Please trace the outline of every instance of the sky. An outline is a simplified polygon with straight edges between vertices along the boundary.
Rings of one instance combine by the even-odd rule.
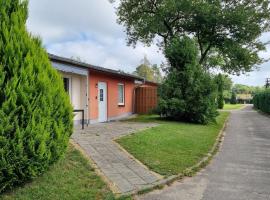
[[[74,58],[78,57],[83,61],[95,65],[128,72],[132,72],[138,66],[145,55],[152,64],[160,64],[166,60],[162,53],[154,43],[150,48],[140,43],[134,48],[126,45],[126,35],[122,26],[117,23],[117,17],[115,13],[115,8],[116,4],[112,4],[107,0],[43,0],[30,0],[29,5],[29,17],[27,23],[28,30],[33,34],[41,38],[44,46],[49,53],[69,58]],[[245,75],[231,77],[235,83],[250,85],[264,85],[265,78],[270,77],[270,61],[259,66],[260,71],[255,71]],[[268,46],[268,51],[260,53],[263,58],[270,58],[270,46]],[[270,38],[270,33],[266,33],[260,38],[264,41]]]

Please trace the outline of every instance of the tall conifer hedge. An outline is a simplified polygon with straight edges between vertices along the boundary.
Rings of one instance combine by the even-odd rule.
[[[57,71],[52,68],[46,52],[43,48],[40,40],[32,36],[27,32],[25,24],[27,19],[27,1],[19,0],[0,0],[0,102],[0,193],[37,176],[47,170],[49,166],[60,158],[65,152],[73,126],[72,117],[72,108],[70,104],[69,99],[63,88],[62,80]]]
[[[253,103],[255,108],[260,110],[266,113],[270,114],[270,89],[266,89],[266,90],[256,93],[253,98]]]

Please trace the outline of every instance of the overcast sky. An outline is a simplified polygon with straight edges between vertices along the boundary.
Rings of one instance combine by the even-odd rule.
[[[145,54],[152,64],[160,64],[165,61],[164,57],[155,45],[146,48],[143,44],[138,44],[135,49],[126,45],[126,36],[124,32],[124,28],[117,24],[117,17],[115,13],[114,5],[110,4],[108,0],[38,0],[30,0],[29,9],[29,18],[27,24],[29,31],[35,35],[39,35],[42,39],[44,45],[49,52],[60,56],[69,57],[79,57],[83,60],[91,64],[114,69],[120,69],[128,72],[132,72],[140,62]],[[264,64],[260,67],[260,71],[255,71],[249,74],[249,76],[243,75],[239,77],[233,77],[233,82],[250,85],[263,85],[266,77],[270,77],[270,62]],[[268,47],[268,51],[261,54],[264,57],[270,57],[270,47]],[[266,41],[270,36],[270,32],[261,37]]]

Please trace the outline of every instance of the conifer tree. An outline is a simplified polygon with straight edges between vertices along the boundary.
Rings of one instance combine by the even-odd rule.
[[[67,95],[64,90],[62,80],[56,70],[52,68],[46,52],[42,47],[41,40],[28,34],[25,24],[27,19],[27,8],[28,2],[23,0],[0,0],[0,102],[0,193],[15,186],[23,183],[41,174],[48,169],[50,165],[58,160],[64,153],[67,147],[70,135],[72,134],[73,122],[72,108]]]
[[[223,109],[224,105],[224,93],[223,95],[224,89],[224,82],[222,74],[219,73],[216,78],[217,88],[217,106],[219,109]]]

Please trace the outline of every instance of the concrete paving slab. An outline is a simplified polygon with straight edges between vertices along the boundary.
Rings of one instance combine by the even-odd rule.
[[[84,151],[95,163],[99,169],[108,180],[117,188],[119,193],[124,193],[131,192],[137,190],[143,189],[145,186],[150,185],[160,180],[160,177],[150,171],[144,166],[137,161],[130,155],[122,150],[113,140],[115,138],[133,133],[138,131],[157,126],[157,124],[152,123],[145,123],[114,122],[110,123],[106,123],[91,125],[84,130],[76,129],[72,137],[72,138]]]

